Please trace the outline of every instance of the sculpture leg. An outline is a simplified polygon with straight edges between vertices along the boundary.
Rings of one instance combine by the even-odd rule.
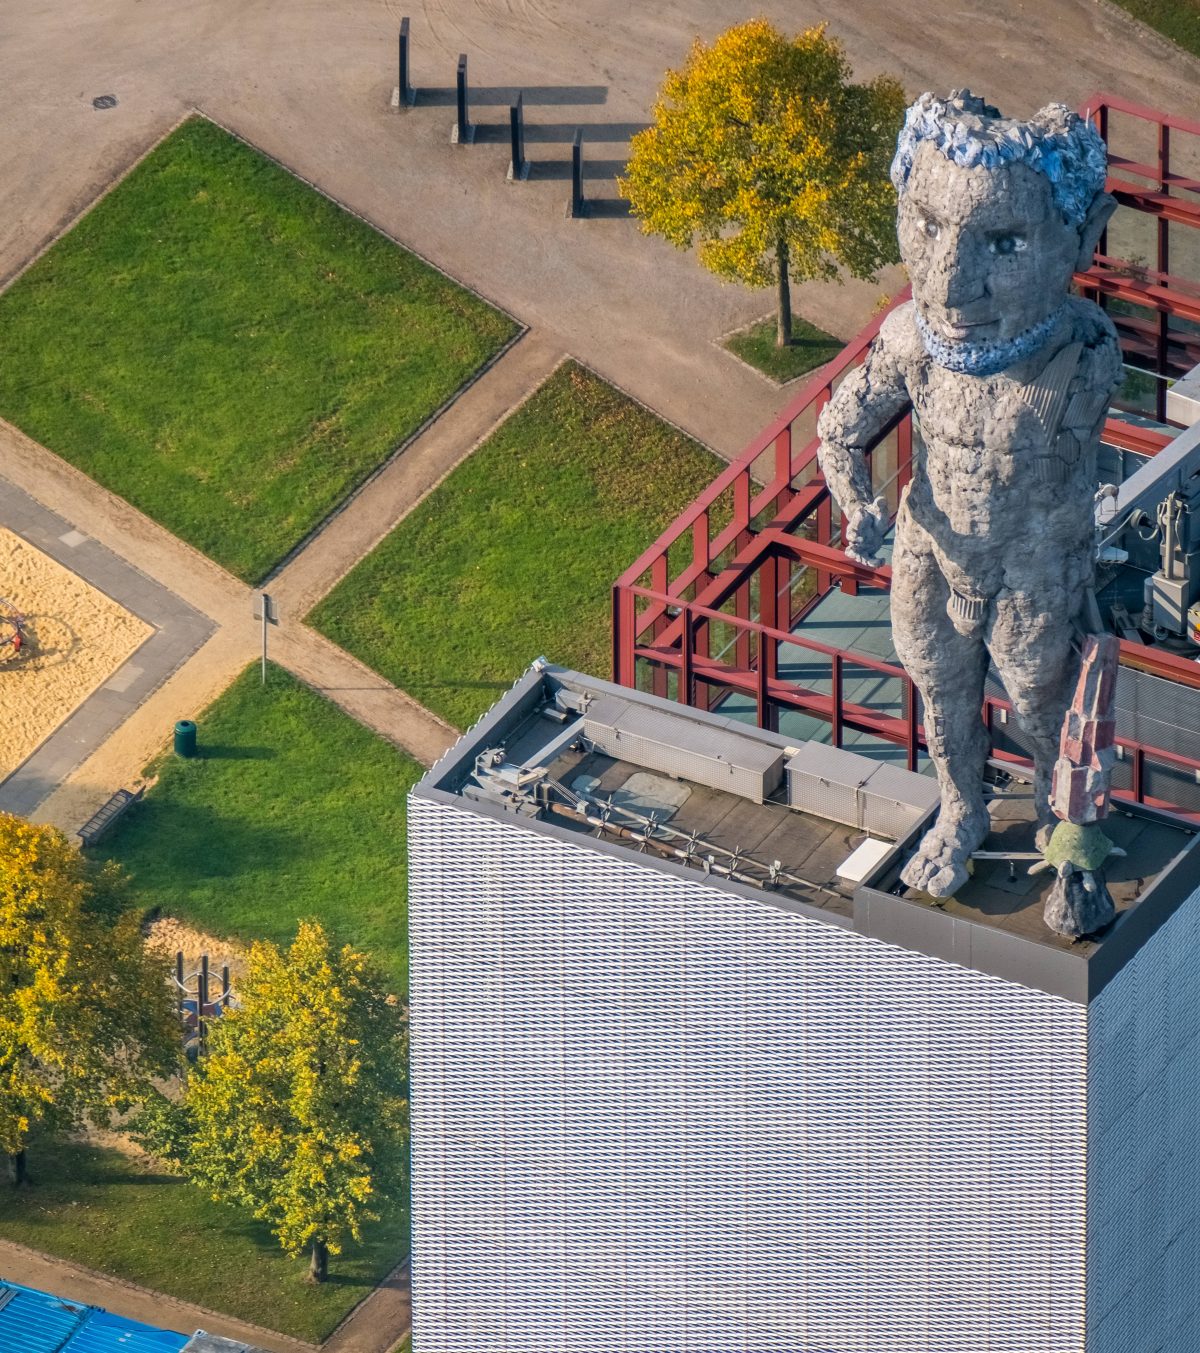
[[[987,644],[1022,731],[1029,742],[1034,760],[1034,801],[1037,814],[1039,847],[1044,848],[1057,821],[1049,807],[1051,780],[1063,722],[1079,669],[1079,655],[1075,645],[1077,630],[1074,619],[1079,609],[1060,594],[1050,604],[1028,593],[1001,593],[996,600]]]
[[[910,527],[901,521],[893,564],[892,609],[893,635],[898,656],[922,695],[927,744],[937,773],[941,795],[940,815],[901,874],[905,884],[938,897],[950,896],[968,880],[967,863],[986,838],[991,826],[983,794],[983,779],[989,745],[981,713],[987,656],[981,635],[968,637],[955,630],[947,612],[949,588],[934,558],[907,538]]]

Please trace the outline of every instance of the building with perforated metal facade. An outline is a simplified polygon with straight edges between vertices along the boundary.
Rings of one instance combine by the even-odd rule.
[[[905,894],[898,872],[937,804],[929,779],[832,749],[789,745],[784,737],[538,663],[414,789],[409,801],[414,1353],[1184,1353],[1198,1295],[1194,1189],[1200,1134],[1195,1111],[1200,1003],[1192,980],[1200,937],[1200,852],[1191,830],[1165,815],[1132,807],[1112,821],[1131,867],[1109,880],[1121,914],[1103,939],[1072,945],[1041,926],[1038,881],[990,874],[943,908]],[[1026,829],[1027,800],[996,786],[995,827],[1010,844]]]

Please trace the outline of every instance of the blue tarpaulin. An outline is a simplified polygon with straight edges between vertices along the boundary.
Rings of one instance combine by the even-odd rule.
[[[187,1336],[118,1317],[97,1308],[67,1301],[52,1295],[0,1281],[0,1353],[180,1353],[189,1341]]]

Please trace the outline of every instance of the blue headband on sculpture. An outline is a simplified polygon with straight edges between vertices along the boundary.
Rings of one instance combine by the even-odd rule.
[[[1095,128],[1063,104],[1049,104],[1026,122],[1003,117],[998,110],[964,89],[944,100],[925,92],[908,108],[891,169],[892,182],[901,195],[907,185],[917,147],[924,141],[932,142],[946,158],[965,168],[996,168],[1008,163],[1024,163],[1048,180],[1055,203],[1068,223],[1078,228],[1083,223],[1096,196],[1104,190],[1107,174],[1107,147]]]

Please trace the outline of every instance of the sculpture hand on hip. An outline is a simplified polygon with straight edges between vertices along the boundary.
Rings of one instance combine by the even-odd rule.
[[[888,527],[888,507],[885,499],[879,496],[869,505],[862,505],[854,509],[847,522],[845,537],[845,552],[852,560],[868,567],[877,568],[882,562],[880,552]]]

